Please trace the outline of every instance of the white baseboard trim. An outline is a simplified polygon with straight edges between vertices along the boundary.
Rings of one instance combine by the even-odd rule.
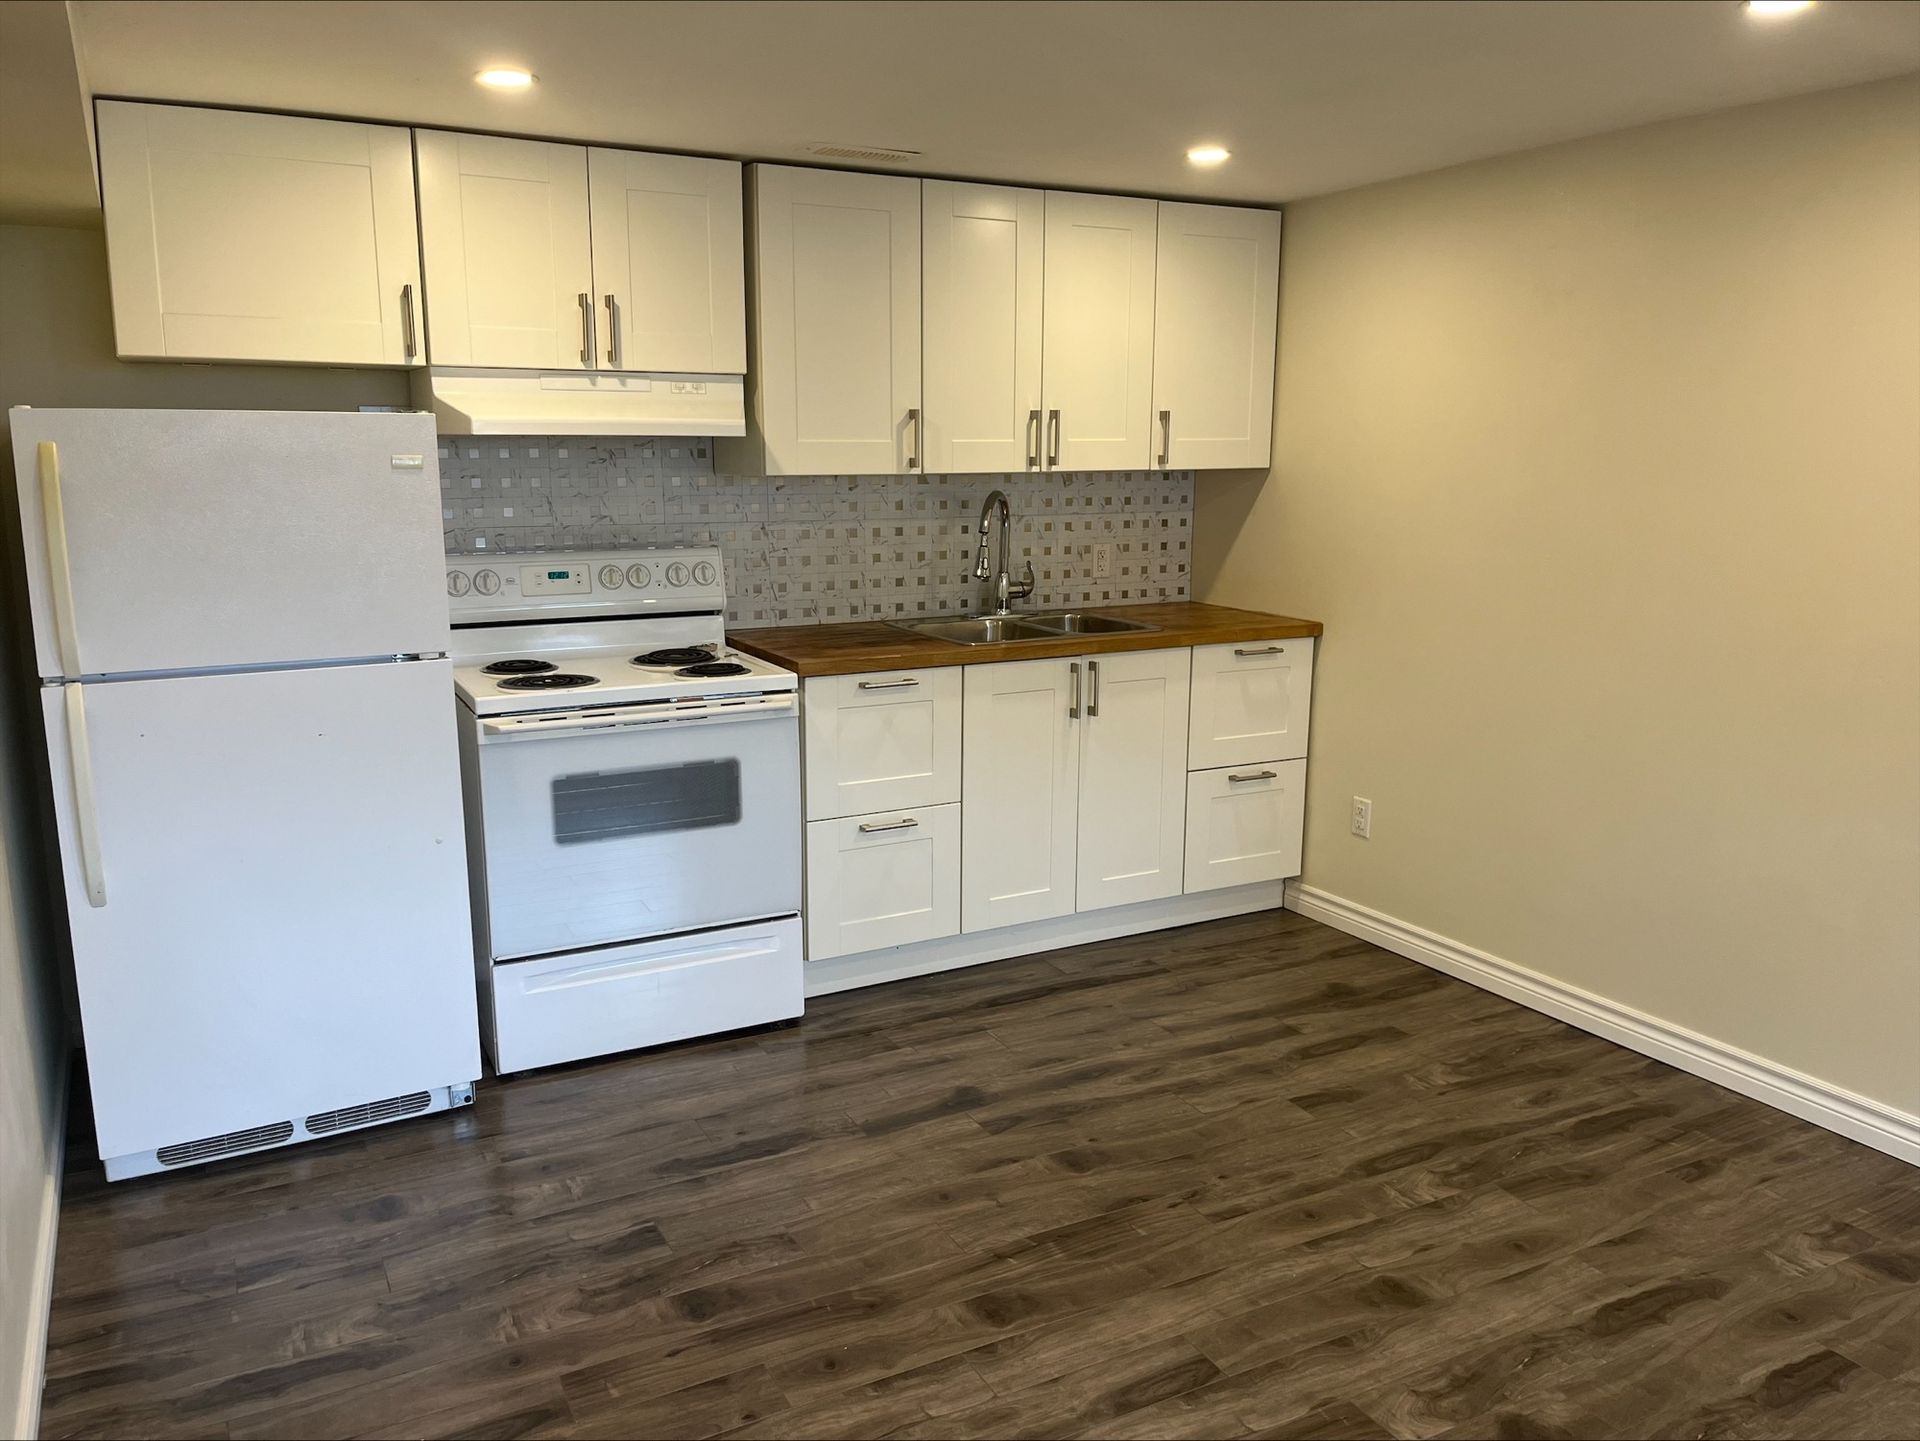
[[[1287,908],[1394,952],[1884,1152],[1920,1167],[1920,1118],[1732,1046],[1316,888],[1294,882],[1288,884]]]
[[[9,1436],[29,1438],[38,1436],[49,1330],[61,1189],[65,1158],[68,1094],[67,1074],[71,1056],[61,1053],[53,1110],[55,1132],[49,1147],[49,1172],[43,1186],[33,1275],[28,1288],[32,1309],[26,1333],[26,1353],[18,1359],[18,1389]]]
[[[1285,882],[1272,881],[1139,903],[980,932],[969,933],[877,951],[807,962],[805,993],[811,997],[1124,936],[1279,908],[1285,900]]]

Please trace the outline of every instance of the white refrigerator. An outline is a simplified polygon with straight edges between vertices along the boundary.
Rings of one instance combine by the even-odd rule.
[[[32,409],[10,411],[25,561],[63,879],[99,1146],[110,1180],[145,1174],[469,1103],[480,1066],[461,797],[454,729],[434,426],[426,415]]]

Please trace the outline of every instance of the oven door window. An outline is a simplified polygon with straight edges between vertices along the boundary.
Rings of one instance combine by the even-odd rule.
[[[555,776],[551,784],[553,839],[563,846],[738,825],[742,817],[740,764],[731,758],[661,766]]]

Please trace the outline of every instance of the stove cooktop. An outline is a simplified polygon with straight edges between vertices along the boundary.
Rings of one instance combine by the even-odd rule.
[[[463,663],[456,656],[455,683],[463,704],[478,715],[492,715],[564,707],[629,705],[701,697],[795,690],[799,682],[791,672],[717,643],[665,647],[643,652],[630,640],[617,647],[556,648],[543,654],[474,654]],[[528,638],[516,635],[509,643],[524,646]]]

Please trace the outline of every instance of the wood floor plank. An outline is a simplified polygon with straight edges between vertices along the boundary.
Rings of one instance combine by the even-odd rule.
[[[1274,911],[817,999],[802,1024],[581,1064],[483,1087],[471,1110],[114,1187],[75,1145],[63,1203],[42,1430],[62,1436],[998,1436],[1879,1435],[1920,1429],[1920,1184],[1901,1163],[1292,914]]]

